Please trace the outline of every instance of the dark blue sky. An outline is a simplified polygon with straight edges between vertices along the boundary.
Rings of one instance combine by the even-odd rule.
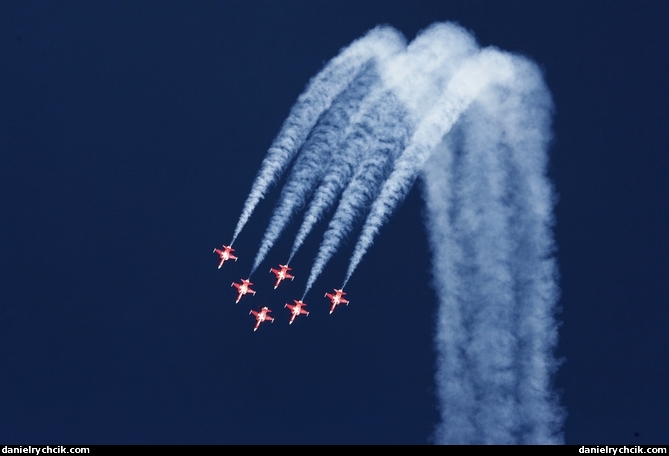
[[[311,237],[291,264],[298,278],[272,292],[273,276],[261,271],[286,260],[296,227],[292,225],[254,277],[258,293],[252,304],[273,306],[278,320],[254,333],[249,303],[235,304],[231,282],[247,275],[278,191],[261,204],[235,244],[240,260],[217,271],[213,247],[229,241],[254,177],[268,147],[305,84],[338,50],[382,22],[396,27],[410,39],[432,22],[452,20],[473,31],[480,43],[527,55],[542,67],[556,106],[550,173],[560,198],[556,211],[562,311],[558,355],[565,361],[554,381],[568,414],[565,424],[566,443],[668,443],[669,420],[669,247],[669,96],[669,16],[666,2],[390,1],[338,2],[3,2],[0,11],[0,443],[427,443],[438,419],[433,378],[435,355],[432,344],[436,299],[430,285],[430,257],[423,222],[423,202],[416,188],[384,229],[347,287],[352,304],[329,315],[323,292],[341,284],[351,245],[334,258],[308,297],[310,314],[289,327],[283,303],[300,296],[324,225]]]

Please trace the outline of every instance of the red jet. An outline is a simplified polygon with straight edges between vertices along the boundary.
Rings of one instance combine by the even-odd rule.
[[[252,310],[249,313],[254,315],[256,319],[256,324],[254,328],[254,331],[256,331],[261,323],[267,320],[273,322],[274,318],[268,315],[267,314],[272,311],[268,308],[268,307],[264,306],[259,312]]]
[[[343,298],[346,293],[341,289],[334,289],[335,294],[327,293],[324,295],[331,300],[332,306],[330,310],[330,314],[333,312],[336,306],[342,303],[348,305],[349,301]]]
[[[291,312],[291,318],[288,324],[292,324],[296,316],[299,316],[300,314],[304,314],[308,316],[309,312],[302,308],[307,305],[300,300],[294,300],[295,304],[293,305],[289,304],[285,304],[284,307],[288,307]]]
[[[274,288],[275,290],[279,286],[280,282],[285,279],[291,279],[291,282],[295,277],[287,272],[292,269],[286,265],[280,265],[280,271],[271,267],[270,272],[274,273],[277,279]]]
[[[234,250],[231,246],[227,246],[223,245],[224,250],[216,249],[216,248],[212,251],[218,254],[220,258],[220,262],[218,266],[219,270],[220,269],[226,260],[234,260],[236,261],[238,257],[231,254]]]
[[[248,293],[252,293],[254,296],[256,292],[249,287],[254,284],[247,279],[241,279],[242,284],[238,284],[233,282],[231,286],[235,286],[237,288],[238,292],[238,296],[236,302],[237,303],[239,302],[242,296]]]

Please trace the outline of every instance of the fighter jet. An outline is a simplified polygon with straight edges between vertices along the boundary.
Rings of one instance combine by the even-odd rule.
[[[292,324],[296,316],[298,316],[301,314],[309,315],[309,312],[302,308],[307,305],[300,300],[294,300],[295,304],[294,305],[288,304],[288,303],[284,305],[285,309],[287,306],[291,312],[291,318],[288,324]]]
[[[219,270],[220,269],[225,261],[231,259],[237,261],[237,256],[231,255],[234,250],[231,246],[227,246],[223,245],[224,250],[216,249],[216,248],[212,251],[218,254],[220,258],[220,262],[218,266]]]
[[[256,324],[254,328],[254,331],[256,331],[261,323],[267,320],[273,322],[274,318],[268,315],[267,314],[272,311],[267,307],[266,306],[261,308],[259,312],[252,310],[249,313],[254,315],[256,319]]]
[[[237,288],[238,292],[238,296],[236,300],[236,303],[238,303],[243,295],[247,294],[248,293],[252,293],[254,296],[256,292],[249,287],[254,284],[248,279],[241,279],[242,283],[241,284],[235,283],[233,282],[231,286],[235,286]]]
[[[277,279],[274,288],[275,290],[279,286],[280,282],[285,279],[291,279],[291,282],[295,277],[287,272],[292,269],[286,265],[280,265],[280,271],[271,267],[270,272],[274,273]]]
[[[348,305],[349,301],[343,298],[346,293],[341,289],[334,289],[335,294],[327,293],[324,295],[331,300],[332,306],[330,310],[330,314],[333,312],[336,306],[342,303]]]

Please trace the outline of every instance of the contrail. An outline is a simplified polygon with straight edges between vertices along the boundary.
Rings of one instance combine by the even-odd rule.
[[[325,112],[303,146],[284,187],[260,246],[252,267],[251,274],[256,270],[278,238],[285,227],[296,212],[306,205],[307,200],[325,171],[332,155],[342,141],[342,136],[349,123],[351,116],[357,111],[373,85],[378,84],[379,76],[374,62],[369,62],[366,69],[334,100],[330,109]]]
[[[441,418],[432,437],[438,443],[471,444],[518,444],[561,443],[564,413],[550,383],[558,364],[553,356],[557,341],[556,307],[559,296],[552,230],[555,195],[546,174],[552,102],[539,70],[530,60],[492,48],[481,49],[469,33],[456,25],[447,23],[430,26],[405,47],[399,33],[388,28],[376,29],[356,44],[362,49],[353,59],[343,57],[355,44],[345,50],[314,79],[303,96],[319,107],[301,107],[299,99],[277,140],[268,153],[246,205],[235,236],[269,186],[277,180],[295,154],[297,158],[254,262],[255,270],[291,218],[313,196],[293,244],[291,260],[313,227],[332,208],[337,206],[325,232],[305,287],[306,294],[358,222],[365,218],[343,281],[346,286],[377,234],[420,176],[426,205],[425,219],[432,253],[433,284],[439,299],[435,338],[437,356],[435,380]],[[362,83],[371,73],[373,67],[375,77]]]
[[[278,135],[269,149],[254,182],[250,193],[245,202],[230,245],[233,244],[259,202],[266,194],[268,190],[281,176],[292,159],[323,112],[328,109],[336,96],[347,87],[371,59],[384,57],[395,52],[404,46],[404,37],[391,27],[377,27],[341,51],[339,55],[330,61],[320,73],[312,79],[291,110]]]

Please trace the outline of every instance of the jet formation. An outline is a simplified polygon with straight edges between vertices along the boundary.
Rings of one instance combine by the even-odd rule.
[[[290,309],[290,317],[289,324],[292,324],[297,316],[304,315],[308,316],[310,312],[305,309],[306,305],[302,300],[294,300],[294,304],[286,303],[284,307]],[[293,280],[294,276],[289,273],[291,269],[288,265],[279,264],[279,269],[271,268],[270,272],[276,276],[276,281],[273,288],[276,290],[282,281],[288,279]],[[245,279],[241,279],[241,283],[232,282],[231,286],[236,287],[238,293],[235,303],[238,303],[244,295],[249,294],[255,295],[256,291],[250,288],[253,284],[249,278]],[[271,311],[267,306],[263,306],[258,311],[252,310],[248,313],[254,315],[256,319],[256,323],[253,330],[256,331],[262,322],[267,321],[273,322],[275,318],[268,315]],[[331,302],[330,315],[338,304],[347,304],[350,302],[342,297],[347,294],[341,289],[334,289],[334,293],[325,293],[325,297],[329,298]],[[230,246],[223,245],[223,250],[214,248],[214,252],[220,256],[219,270],[227,260],[232,260],[237,261],[238,257],[233,255],[234,249]]]

